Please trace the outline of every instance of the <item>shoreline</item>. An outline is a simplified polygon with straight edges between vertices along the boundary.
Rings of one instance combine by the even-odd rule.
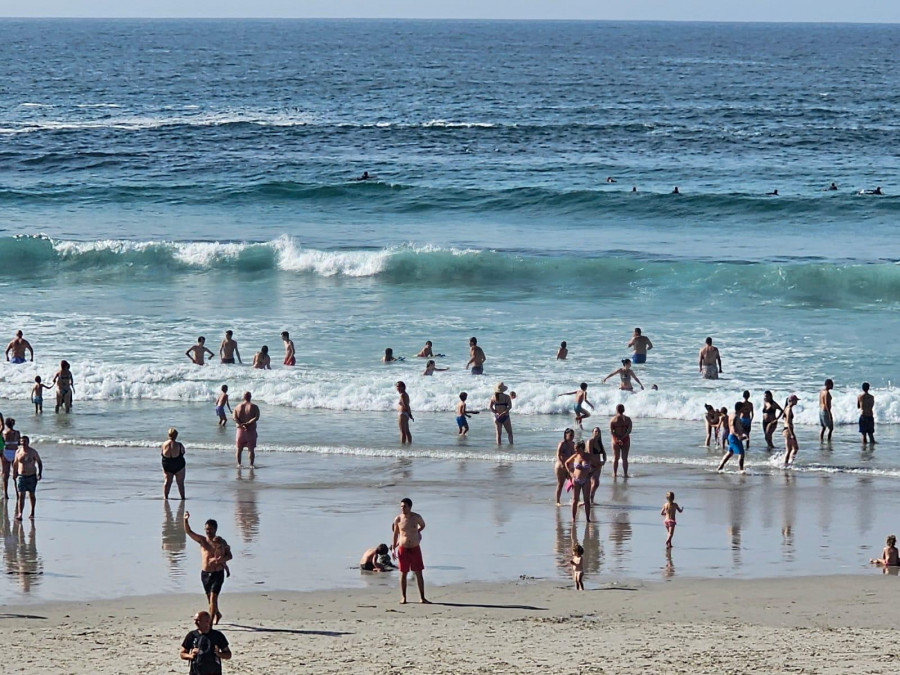
[[[681,579],[664,582],[626,579],[602,585],[588,577],[586,592],[575,592],[571,582],[531,579],[500,583],[473,582],[425,587],[433,605],[398,605],[397,575],[385,575],[376,585],[360,591],[267,592],[222,594],[224,618],[219,628],[229,640],[234,656],[225,666],[225,673],[369,672],[376,667],[388,672],[454,673],[540,673],[627,672],[646,672],[647,666],[686,673],[755,672],[886,672],[893,660],[889,646],[893,631],[884,625],[894,603],[884,584],[896,582],[887,576],[810,576],[754,580]],[[18,664],[18,672],[47,672],[51,663],[71,673],[179,672],[187,667],[177,659],[179,642],[192,627],[190,616],[206,605],[198,584],[197,593],[130,597],[94,602],[55,602],[3,608],[8,627],[5,665]],[[58,652],[58,639],[65,639],[65,656]]]

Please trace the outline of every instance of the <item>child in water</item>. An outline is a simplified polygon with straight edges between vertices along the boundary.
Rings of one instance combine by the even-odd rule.
[[[573,579],[575,583],[576,590],[584,590],[583,579],[583,556],[584,550],[581,545],[575,544],[572,550],[573,556],[570,563],[573,570]]]
[[[478,411],[471,412],[467,410],[467,406],[466,402],[467,398],[467,392],[462,392],[458,395],[460,400],[456,407],[456,411],[457,415],[456,419],[459,429],[458,436],[464,437],[469,430],[469,426],[467,420],[471,415],[478,414]]]
[[[446,371],[450,369],[448,367],[442,368],[437,368],[434,360],[429,360],[423,373],[422,372],[423,376],[432,376],[434,372]]]
[[[31,394],[32,403],[35,405],[35,414],[42,414],[43,410],[43,389],[52,389],[51,386],[43,384],[40,376],[36,376],[34,380],[35,384],[32,389]]]
[[[389,363],[403,361],[403,357],[394,357],[392,348],[386,348],[382,361],[384,363]]]
[[[562,341],[560,346],[556,355],[556,360],[566,360],[568,351],[567,348],[567,341]]]
[[[676,525],[676,512],[683,512],[683,508],[678,505],[674,500],[675,496],[673,491],[666,492],[666,501],[660,510],[660,515],[664,516],[664,523],[667,531],[666,548],[672,548],[672,541]]]
[[[881,559],[871,559],[869,563],[882,567],[895,567],[900,566],[900,554],[896,546],[896,536],[892,534],[886,538],[886,545],[883,550],[883,554]]]
[[[221,390],[216,399],[215,409],[219,420],[218,424],[223,427],[226,426],[227,419],[225,413],[226,406],[231,413],[232,411],[229,401],[227,385],[222,385]]]

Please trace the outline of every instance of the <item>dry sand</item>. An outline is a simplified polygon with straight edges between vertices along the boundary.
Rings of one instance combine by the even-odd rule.
[[[435,674],[484,673],[884,673],[896,671],[897,651],[893,599],[899,579],[874,573],[870,576],[820,577],[748,581],[675,579],[668,582],[610,584],[580,592],[557,582],[522,580],[503,585],[475,583],[428,588],[433,605],[399,605],[395,587],[304,593],[223,594],[224,621],[220,627],[230,641],[235,658],[225,664],[224,673],[336,673],[412,673]],[[188,664],[177,659],[180,641],[191,627],[190,615],[205,604],[201,594],[139,597],[88,603],[65,603],[6,608],[1,612],[4,646],[0,652],[0,672],[54,674],[188,673]]]

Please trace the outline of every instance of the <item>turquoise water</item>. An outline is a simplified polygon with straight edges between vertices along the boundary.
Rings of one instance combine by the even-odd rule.
[[[801,443],[797,483],[845,473],[850,491],[866,490],[859,476],[891,482],[900,474],[894,429],[899,422],[898,343],[891,333],[900,300],[900,188],[897,26],[337,21],[24,21],[0,20],[0,278],[9,336],[20,327],[37,350],[34,365],[0,365],[0,408],[46,448],[151,448],[174,423],[191,446],[213,457],[226,458],[231,436],[216,434],[211,407],[216,390],[228,383],[235,398],[248,389],[263,409],[261,443],[289,457],[355,455],[377,472],[381,456],[470,463],[497,462],[488,414],[474,418],[468,446],[457,444],[452,409],[460,390],[469,391],[471,408],[484,410],[495,382],[502,380],[518,393],[513,417],[518,444],[498,459],[523,466],[545,461],[571,417],[572,399],[556,396],[586,381],[602,427],[616,403],[624,402],[637,425],[635,453],[657,478],[674,467],[706,471],[717,459],[696,443],[704,403],[731,407],[746,387],[758,408],[767,388],[781,401],[797,391]],[[234,329],[245,363],[265,343],[280,364],[280,331],[289,330],[297,346],[297,368],[261,372],[238,366],[192,366],[183,353],[201,333],[215,351],[225,329]],[[61,358],[71,361],[76,383],[75,417],[32,417],[28,396],[34,375],[50,378]],[[637,375],[660,391],[626,395],[599,380],[617,367],[634,326],[641,326],[656,346]],[[855,400],[864,379],[872,383],[881,444],[875,454],[859,452]],[[824,451],[817,446],[815,394],[827,376],[835,380],[836,443]],[[413,448],[399,450],[392,417],[397,379],[407,382],[416,419]],[[696,374],[697,351],[708,334],[722,350],[724,379],[704,382]],[[425,379],[415,354],[429,338],[450,370]],[[488,354],[484,379],[463,371],[472,334]],[[779,476],[778,459],[751,453],[756,475]],[[386,346],[407,359],[389,367],[378,362]],[[569,342],[570,361],[553,360],[561,340]],[[640,428],[667,430],[640,440]],[[860,194],[881,185],[884,196]]]

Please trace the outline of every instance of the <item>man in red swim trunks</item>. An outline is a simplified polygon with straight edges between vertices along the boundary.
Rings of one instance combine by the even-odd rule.
[[[404,497],[401,501],[401,513],[393,520],[393,539],[391,550],[396,551],[401,575],[400,583],[401,593],[401,604],[407,604],[407,575],[411,571],[415,574],[421,603],[431,604],[425,597],[423,575],[424,565],[420,546],[421,538],[421,532],[425,527],[425,522],[419,514],[411,511],[412,500]]]
[[[243,447],[248,449],[250,468],[254,468],[255,456],[255,448],[257,444],[257,432],[256,425],[260,416],[259,407],[251,402],[251,392],[244,392],[243,401],[233,409],[233,418],[236,424],[236,452],[237,466],[240,467]]]
[[[610,420],[610,431],[613,441],[614,458],[613,469],[614,478],[616,478],[619,460],[621,459],[625,477],[628,477],[628,456],[630,448],[630,434],[632,431],[632,420],[624,414],[625,410],[624,405],[620,404],[616,406],[616,415]]]

